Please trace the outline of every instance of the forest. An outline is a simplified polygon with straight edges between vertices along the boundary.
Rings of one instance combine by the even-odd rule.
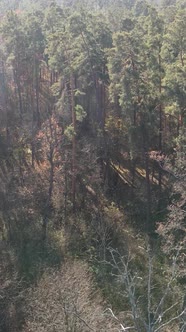
[[[116,331],[159,332],[186,332],[186,326],[186,0],[177,0],[0,0],[0,332],[112,332]]]

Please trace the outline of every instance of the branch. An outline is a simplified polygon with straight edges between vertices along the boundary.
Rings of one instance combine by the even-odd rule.
[[[160,323],[164,315],[174,307],[180,303],[178,302],[177,302],[175,303],[167,309],[161,314],[160,314],[154,323],[154,325],[158,323],[159,321]]]
[[[77,318],[85,324],[91,331],[95,332],[95,331],[92,327],[91,328],[88,324],[83,318],[79,316],[79,315],[75,310],[74,314]]]
[[[182,327],[181,328],[180,332],[185,332],[186,326],[186,322],[184,322]]]
[[[155,159],[156,160],[158,164],[161,169],[174,177],[174,178],[179,179],[179,177],[171,171],[166,168],[163,167],[159,161]]]
[[[165,323],[161,325],[155,330],[154,331],[154,332],[158,332],[159,331],[164,327],[171,323],[175,320],[178,319],[184,314],[185,310],[183,310],[180,314],[174,317]]]
[[[169,281],[162,297],[157,307],[154,315],[154,319],[153,323],[158,320],[159,315],[159,311],[161,308],[164,302],[170,288],[171,284],[173,281],[175,277],[176,267],[176,261],[179,254],[179,249],[174,259],[173,266],[172,275]]]
[[[111,308],[107,308],[105,311],[105,312],[108,311],[110,312],[112,316],[120,325],[122,329],[122,331],[127,331],[133,329],[137,330],[136,329],[135,327],[124,327],[123,325],[119,320],[114,314]]]
[[[111,249],[110,250],[111,255],[115,266],[123,279],[126,288],[126,292],[127,292],[130,304],[134,323],[136,331],[140,332],[140,328],[139,328],[137,319],[139,318],[139,319],[145,326],[146,328],[146,325],[142,319],[141,319],[139,313],[138,315],[138,310],[135,293],[136,289],[135,285],[136,286],[134,282],[136,278],[134,277],[136,276],[132,276],[129,270],[129,255],[126,263],[123,258],[117,250]],[[120,262],[123,266],[124,270],[124,272],[120,269],[119,265],[116,261],[114,253],[115,253],[119,256]]]
[[[152,268],[153,268],[152,261],[153,259],[150,254],[150,250],[149,253],[149,260],[148,265],[149,265],[148,282],[147,294],[148,296],[148,326],[150,330],[151,324],[151,298],[152,284],[151,286],[152,278],[152,271],[153,273]]]

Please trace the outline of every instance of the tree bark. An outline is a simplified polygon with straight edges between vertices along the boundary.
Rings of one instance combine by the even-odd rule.
[[[74,92],[75,88],[75,80],[73,75],[71,72],[70,79],[70,88],[71,106],[71,112],[73,129],[72,148],[72,197],[73,211],[75,214],[76,206],[76,119],[75,100]]]
[[[162,105],[160,101],[159,110],[159,148],[160,154],[162,151],[162,132],[163,128],[162,121],[162,114],[163,116]],[[159,46],[159,54],[158,58],[159,64],[159,73],[160,77],[159,84],[159,92],[161,98],[162,88],[161,69],[161,58],[160,51],[161,53],[161,49]],[[162,182],[162,172],[160,168],[159,171],[159,209],[161,206],[161,200]]]
[[[21,91],[21,87],[19,77],[18,78],[16,70],[15,68],[13,72],[14,74],[14,80],[17,87],[18,99],[19,101],[19,105],[20,117],[22,121],[23,107],[22,96]]]
[[[146,203],[147,201],[146,210],[146,227],[147,233],[149,233],[150,234],[152,230],[151,217],[151,191],[150,180],[149,161],[149,154],[148,141],[148,137],[144,123],[144,121],[142,118],[141,131],[142,129],[143,148],[144,162],[145,166],[145,170],[146,176],[145,175],[146,183]]]

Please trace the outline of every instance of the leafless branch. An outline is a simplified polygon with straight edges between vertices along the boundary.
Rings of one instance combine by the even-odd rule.
[[[112,310],[111,308],[107,308],[105,311],[105,312],[108,311],[109,311],[114,319],[119,323],[121,327],[121,331],[127,331],[133,329],[135,330],[135,327],[124,327],[124,326],[115,315]]]
[[[170,287],[175,278],[176,266],[176,261],[178,254],[178,252],[174,260],[173,265],[172,271],[172,275],[169,281],[162,297],[158,305],[157,306],[154,316],[154,320],[158,320],[156,319],[159,317],[159,313],[162,307],[167,296],[170,289]]]
[[[174,321],[178,319],[183,315],[185,311],[182,311],[180,314],[172,318],[163,324],[158,327],[158,328],[154,330],[154,332],[158,332],[159,331],[164,327],[168,325]]]
[[[169,312],[174,308],[179,305],[178,301],[163,310],[164,305],[172,284],[176,278],[177,268],[177,264],[176,264],[179,254],[179,249],[177,252],[172,265],[172,272],[169,281],[168,280],[163,294],[160,299],[155,308],[152,305],[152,295],[156,284],[152,283],[153,271],[153,258],[152,253],[150,249],[148,251],[148,267],[147,290],[147,319],[141,315],[140,303],[139,298],[136,298],[137,279],[139,279],[134,272],[133,274],[130,268],[129,263],[131,261],[130,257],[125,257],[121,256],[117,250],[109,249],[113,261],[108,263],[117,270],[116,277],[120,277],[125,286],[125,290],[130,304],[131,312],[134,325],[132,328],[139,332],[141,331],[141,323],[144,327],[144,331],[149,332],[156,332],[160,331],[163,327],[168,325],[182,317],[184,312],[178,315],[176,314],[170,319],[166,323],[165,315]],[[113,318],[119,322],[123,332],[126,328],[125,328],[114,314],[110,308],[108,309],[111,313]]]
[[[85,324],[91,331],[95,332],[95,330],[91,327],[90,327],[86,321],[76,312],[78,311],[75,311],[74,314],[77,318]]]
[[[178,302],[175,303],[171,306],[158,316],[157,320],[154,322],[154,326],[155,325],[159,322],[161,322],[162,319],[167,312],[168,312],[177,305],[180,303]]]
[[[152,259],[153,259],[150,254],[150,250],[149,253],[149,261],[148,266],[149,264],[148,268],[149,272],[148,273],[148,288],[147,292],[148,298],[148,325],[150,330],[151,322],[151,305],[152,287],[151,283],[152,279],[152,271],[153,273],[152,268],[153,264],[152,263]]]

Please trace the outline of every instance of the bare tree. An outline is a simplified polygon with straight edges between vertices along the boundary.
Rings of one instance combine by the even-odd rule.
[[[111,265],[114,276],[121,285],[124,286],[124,292],[120,295],[128,298],[131,318],[128,320],[128,312],[124,312],[123,315],[122,322],[118,319],[110,308],[108,310],[115,321],[117,321],[120,326],[120,331],[134,330],[140,332],[152,332],[167,331],[167,328],[174,328],[174,331],[184,331],[185,325],[184,320],[185,308],[181,307],[182,297],[178,291],[176,301],[174,292],[177,274],[177,266],[176,262],[179,254],[174,258],[171,268],[171,270],[168,275],[163,278],[161,286],[156,280],[155,275],[155,258],[150,249],[147,252],[147,273],[145,278],[143,273],[141,277],[138,272],[133,268],[132,259],[130,256],[124,257],[116,250],[110,248],[111,262],[106,262]],[[127,326],[123,323],[126,319],[127,323]],[[179,322],[181,322],[181,326],[179,330]]]
[[[103,314],[104,310],[104,302],[96,289],[90,272],[87,264],[79,261],[75,261],[73,262],[65,263],[61,269],[52,270],[50,269],[46,270],[43,276],[36,287],[31,288],[27,294],[27,302],[25,308],[25,325],[23,331],[38,332],[38,331],[49,332],[57,331],[70,332],[109,332],[113,331],[116,326],[115,322],[107,320]]]

